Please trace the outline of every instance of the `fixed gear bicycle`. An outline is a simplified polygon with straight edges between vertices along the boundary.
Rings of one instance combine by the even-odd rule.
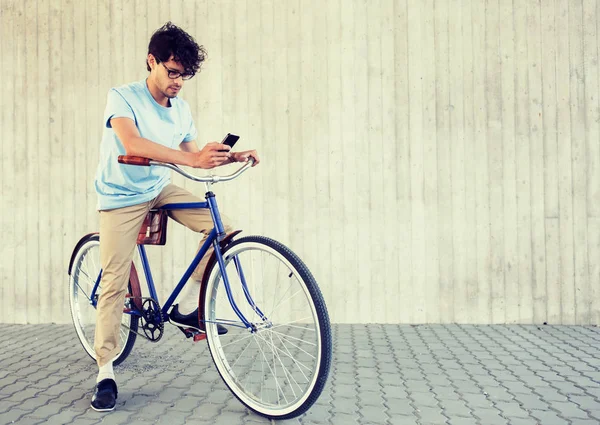
[[[253,159],[231,175],[199,177],[188,173],[175,165],[138,157],[120,156],[119,162],[130,165],[167,167],[192,180],[206,184],[206,202],[164,205],[161,209],[208,208],[215,226],[167,300],[161,307],[158,299],[144,245],[137,245],[148,288],[149,297],[142,297],[137,270],[132,262],[127,295],[125,300],[120,339],[121,351],[114,360],[115,365],[124,361],[132,351],[137,335],[157,343],[161,338],[173,303],[211,244],[214,251],[206,267],[199,294],[199,318],[205,329],[205,335],[193,329],[182,329],[186,335],[197,341],[205,338],[214,363],[224,382],[238,400],[254,412],[271,419],[290,419],[307,412],[323,391],[329,372],[332,354],[332,338],[329,318],[322,295],[314,278],[307,267],[291,250],[275,240],[261,236],[248,236],[233,240],[236,233],[225,235],[215,196],[210,190],[212,184],[235,179],[252,165]],[[99,259],[99,234],[93,233],[83,237],[74,249],[69,266],[69,300],[74,327],[85,351],[95,360],[94,337],[97,301],[102,289],[100,284],[102,272]],[[220,335],[217,326],[225,326],[229,332]]]

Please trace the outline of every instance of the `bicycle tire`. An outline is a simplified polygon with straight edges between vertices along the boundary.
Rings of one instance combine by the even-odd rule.
[[[235,327],[229,326],[230,332],[239,332],[242,338],[253,338],[259,349],[254,358],[260,357],[262,371],[255,371],[254,359],[249,365],[241,366],[251,370],[238,373],[234,370],[241,357],[252,343],[251,339],[233,364],[226,357],[225,348],[239,342],[234,334],[227,340],[227,334],[219,337],[215,321],[219,318],[216,310],[222,311],[217,306],[220,291],[226,293],[218,264],[214,264],[200,296],[200,309],[202,317],[206,320],[207,343],[214,363],[223,381],[237,399],[249,409],[264,417],[277,420],[291,419],[305,413],[316,401],[324,389],[331,365],[332,349],[331,327],[325,303],[314,277],[304,263],[291,250],[275,240],[260,236],[246,236],[235,241],[227,246],[222,252],[225,263],[228,277],[233,286],[231,269],[236,270],[234,257],[238,257],[240,263],[249,263],[254,267],[253,260],[247,260],[246,251],[259,251],[262,259],[266,252],[281,262],[277,264],[275,291],[279,290],[279,276],[287,276],[290,283],[287,292],[292,286],[292,281],[296,280],[300,289],[288,298],[293,299],[298,294],[305,294],[304,298],[299,297],[292,301],[286,300],[292,308],[291,312],[282,308],[282,314],[292,316],[295,303],[297,309],[305,298],[313,317],[317,322],[312,330],[305,322],[308,317],[303,317],[301,322],[295,321],[274,325],[270,328],[263,328],[253,334],[245,329],[239,331]],[[283,397],[288,404],[282,407],[257,398],[258,387],[252,394],[248,388],[254,384],[252,380],[249,385],[241,383],[244,377],[248,381],[250,375],[260,375],[260,397],[263,397],[263,379],[267,384],[271,381],[265,374],[265,361],[274,378],[277,403]],[[303,347],[310,347],[312,340],[316,341],[314,368],[309,379],[304,373],[306,388],[302,388],[292,373],[295,365],[302,372],[301,366],[306,367],[303,363],[292,356],[293,351],[307,359],[312,355],[298,346],[304,343]],[[268,285],[264,275],[266,267],[264,263],[260,266],[263,274],[260,289],[249,290],[253,298],[265,298],[265,289]],[[277,375],[278,366],[282,383],[291,389],[295,400],[289,402]],[[302,332],[292,329],[300,338],[283,334],[274,330],[278,328],[300,328]],[[263,348],[271,350],[273,363],[269,363]],[[269,315],[273,317],[282,302],[281,300]],[[299,395],[295,394],[293,382],[303,392]],[[315,331],[315,337],[311,339],[309,331]],[[279,270],[282,263],[288,270]],[[300,350],[288,350],[292,345]],[[288,362],[290,369],[286,368],[284,361]],[[232,343],[222,344],[233,339]],[[273,306],[276,295],[273,295]],[[303,355],[300,351],[309,355]]]
[[[69,279],[69,301],[72,321],[78,338],[84,350],[92,359],[96,361],[94,342],[96,309],[90,304],[88,295],[79,284],[79,278],[84,276],[87,282],[84,286],[90,290],[94,282],[89,278],[92,276],[97,277],[100,271],[99,250],[99,234],[90,234],[83,238],[79,243],[73,255],[73,266]],[[121,350],[113,361],[114,366],[122,363],[131,352],[136,340],[139,320],[137,316],[129,314],[123,314],[123,321],[132,331],[127,331],[121,328]],[[98,248],[98,258],[93,260],[98,269],[91,271],[91,276],[81,268],[87,255],[95,255],[91,251]],[[128,290],[130,294],[139,294],[139,287],[133,288],[131,277],[128,283]],[[85,318],[89,324],[84,330],[83,322]],[[125,300],[126,305],[131,301]]]

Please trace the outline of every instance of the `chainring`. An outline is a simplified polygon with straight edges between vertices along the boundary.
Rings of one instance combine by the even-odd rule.
[[[140,325],[146,338],[150,341],[157,342],[162,338],[164,331],[164,321],[160,307],[157,301],[152,298],[144,297],[144,298],[140,320],[141,321]]]

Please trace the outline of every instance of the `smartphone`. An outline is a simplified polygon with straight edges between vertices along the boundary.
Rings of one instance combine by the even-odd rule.
[[[228,133],[222,141],[221,143],[227,145],[231,148],[233,147],[238,140],[239,138],[239,136],[229,133]],[[222,152],[226,152],[226,150],[219,150]]]

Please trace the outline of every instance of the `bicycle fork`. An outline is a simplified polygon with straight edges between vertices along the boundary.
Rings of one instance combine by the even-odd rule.
[[[250,332],[255,332],[260,328],[267,327],[271,327],[272,325],[268,319],[256,304],[253,299],[248,288],[247,282],[242,268],[241,261],[236,254],[233,258],[234,264],[241,283],[244,294],[246,299],[253,310],[261,319],[265,325],[263,326],[258,326],[249,322],[238,307],[233,296],[228,276],[227,276],[225,263],[217,243],[215,240],[213,244],[216,256],[224,283],[227,296],[232,308],[236,314]]]

